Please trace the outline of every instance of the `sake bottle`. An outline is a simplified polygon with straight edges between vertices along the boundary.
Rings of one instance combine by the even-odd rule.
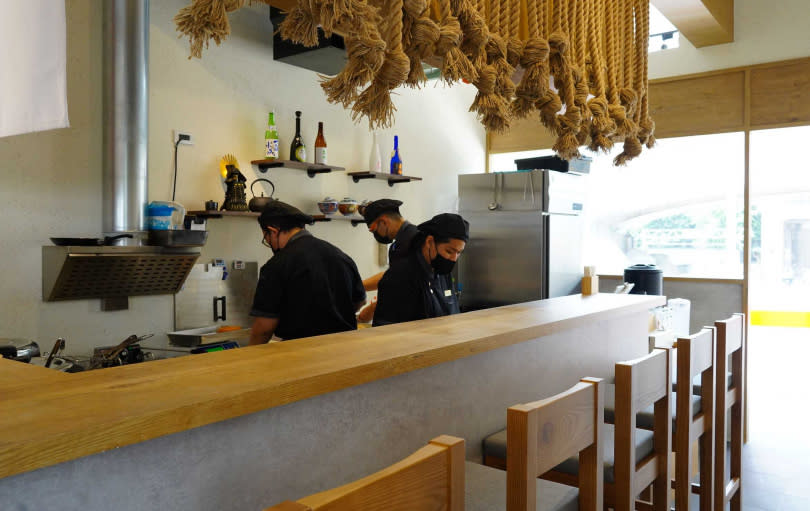
[[[368,171],[380,173],[382,172],[382,165],[380,149],[377,139],[377,135],[376,132],[373,132],[373,140],[370,152],[369,158],[369,162]]]
[[[295,111],[296,119],[296,132],[291,144],[290,153],[290,160],[301,162],[306,162],[306,149],[301,135],[300,124],[302,111]]]
[[[315,154],[314,155],[314,162],[317,164],[327,165],[327,146],[324,135],[323,130],[323,122],[318,122],[318,133],[315,140],[314,147]]]
[[[402,175],[402,161],[399,154],[398,145],[398,136],[394,135],[394,147],[390,163],[390,174]]]
[[[268,159],[274,160],[279,158],[279,142],[278,133],[275,125],[274,116],[274,112],[270,111],[268,117],[268,125],[265,134],[265,158]]]

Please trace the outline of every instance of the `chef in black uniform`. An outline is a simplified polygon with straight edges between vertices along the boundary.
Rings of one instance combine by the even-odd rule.
[[[272,249],[274,254],[261,269],[250,315],[254,317],[250,340],[250,345],[267,343],[274,334],[285,340],[357,329],[355,314],[364,303],[366,296],[358,270],[352,259],[335,246],[314,236],[305,229],[305,225],[313,222],[313,218],[290,205],[274,199],[263,211],[258,220],[262,231],[262,243]]]
[[[397,259],[407,256],[412,239],[417,235],[418,231],[417,227],[405,219],[398,210],[403,202],[397,200],[384,198],[374,201],[367,205],[363,215],[369,231],[378,243],[389,245],[388,254],[389,264]],[[384,272],[381,272],[363,280],[363,284],[366,291],[376,291]],[[372,302],[361,311],[358,317],[362,321],[372,321],[377,302]]]
[[[463,251],[469,238],[469,224],[460,215],[445,213],[434,216],[431,220],[418,225],[419,234],[413,240],[407,257],[394,261],[381,279],[378,290],[378,303],[372,325],[377,326],[455,314],[459,312],[457,293],[450,274],[456,262]]]

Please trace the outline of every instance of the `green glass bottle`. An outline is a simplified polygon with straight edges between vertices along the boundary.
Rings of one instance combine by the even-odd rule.
[[[268,125],[265,134],[265,159],[269,159],[274,160],[279,158],[279,142],[278,133],[275,125],[274,116],[274,112],[270,112],[268,118]]]

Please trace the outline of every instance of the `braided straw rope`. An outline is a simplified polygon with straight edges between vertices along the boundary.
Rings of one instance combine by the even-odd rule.
[[[506,37],[507,45],[507,60],[510,66],[515,67],[519,65],[524,48],[524,43],[520,38],[521,0],[505,0],[507,8],[503,11],[507,18],[507,23],[505,24],[503,36]]]
[[[639,119],[639,141],[651,149],[655,144],[655,140],[654,133],[655,125],[649,114],[649,91],[648,68],[649,15],[649,3],[641,1],[640,4],[640,18],[639,25],[641,29],[640,42],[636,48],[639,53],[640,70],[641,84],[641,103]]]
[[[331,2],[333,12],[329,19],[336,20],[333,26],[324,26],[325,30],[339,29],[346,34],[345,40],[348,58],[346,67],[333,78],[321,77],[321,85],[330,103],[339,103],[347,109],[357,98],[359,88],[370,82],[382,66],[385,59],[386,43],[381,37],[379,28],[383,25],[377,8],[364,1],[350,0],[350,5],[341,4],[346,12],[339,11],[337,2],[324,1],[322,11],[328,10]],[[300,6],[305,2],[298,2]]]
[[[410,62],[410,68],[406,84],[411,87],[417,88],[427,80],[422,63],[423,59],[433,54],[434,46],[440,35],[439,27],[429,16],[427,0],[404,0],[403,7],[405,16],[403,27],[405,31],[403,35],[403,43]]]
[[[370,128],[386,128],[393,125],[393,114],[396,109],[391,99],[390,91],[402,84],[407,80],[410,69],[410,60],[403,50],[402,39],[403,18],[402,14],[403,0],[373,0],[380,8],[385,26],[386,42],[385,60],[379,70],[375,75],[371,85],[359,94],[352,108],[352,117],[357,122],[362,115],[368,118]]]
[[[193,0],[191,4],[182,8],[174,18],[177,31],[189,38],[190,48],[189,60],[193,57],[201,58],[203,47],[208,48],[210,39],[218,46],[230,35],[230,26],[227,14],[242,7],[245,0]]]
[[[625,85],[620,92],[620,100],[625,109],[626,115],[623,150],[614,160],[614,165],[619,166],[625,165],[630,160],[641,154],[642,146],[638,139],[638,125],[634,120],[638,97],[635,87],[636,83],[640,83],[639,73],[635,64],[636,58],[635,47],[638,42],[636,35],[634,13],[634,5],[637,0],[624,0],[622,20],[623,20],[624,54],[624,81]]]
[[[435,45],[435,55],[443,59],[441,74],[446,83],[451,84],[461,79],[473,82],[477,77],[478,73],[473,65],[460,48],[463,33],[458,18],[452,15],[451,11],[450,0],[439,0],[440,15],[442,19],[440,27],[440,36]]]
[[[572,66],[575,94],[574,98],[575,104],[580,114],[581,119],[577,134],[577,142],[579,146],[586,144],[590,130],[590,110],[586,107],[589,94],[589,89],[587,79],[586,59],[587,21],[585,17],[585,0],[571,0],[572,4],[573,18],[571,25],[571,31],[575,38],[574,52],[573,57],[575,61]]]
[[[558,29],[549,37],[551,70],[554,77],[555,86],[562,92],[562,99],[565,106],[565,114],[556,114],[558,138],[552,148],[562,159],[571,159],[579,156],[577,135],[580,129],[582,117],[575,98],[576,91],[575,80],[569,56],[570,51],[570,43],[566,29],[570,26],[568,20],[572,3],[569,1],[559,7],[560,16]]]
[[[613,143],[610,137],[615,131],[616,127],[615,123],[608,114],[608,103],[605,90],[605,67],[602,52],[604,41],[603,27],[605,18],[605,0],[588,0],[587,9],[595,14],[590,18],[589,31],[589,43],[591,50],[591,57],[589,79],[594,97],[589,100],[587,105],[592,117],[590,134],[591,138],[589,149],[595,152],[600,151],[608,152],[612,148]]]
[[[516,98],[511,105],[512,114],[519,118],[525,118],[535,109],[538,102],[549,94],[548,85],[549,78],[548,69],[549,46],[547,41],[540,37],[540,10],[545,11],[546,6],[545,1],[539,2],[531,0],[527,4],[527,18],[529,29],[529,37],[524,46],[520,64],[525,71],[520,83],[517,87],[515,93]]]

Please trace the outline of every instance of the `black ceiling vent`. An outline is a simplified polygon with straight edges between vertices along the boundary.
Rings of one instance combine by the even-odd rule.
[[[345,66],[347,59],[343,37],[335,34],[328,38],[324,36],[322,29],[318,29],[319,34],[318,47],[308,47],[290,42],[281,38],[278,28],[281,22],[286,18],[286,13],[276,8],[270,7],[270,18],[274,28],[273,41],[273,59],[277,61],[304,68],[326,75],[332,76],[338,74]]]

